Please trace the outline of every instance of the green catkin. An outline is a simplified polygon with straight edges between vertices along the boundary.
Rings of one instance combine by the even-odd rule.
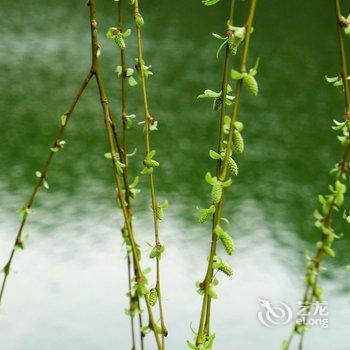
[[[147,167],[151,168],[155,167],[159,167],[160,163],[159,165],[159,162],[156,161],[151,159],[148,159],[144,161],[144,165]]]
[[[233,137],[233,142],[232,147],[233,145],[233,151],[239,154],[243,153],[244,149],[244,141],[241,134],[238,130],[234,130]]]
[[[228,44],[230,51],[232,55],[236,55],[239,44],[242,42],[242,38],[239,38],[239,37],[232,34],[228,39]]]
[[[228,160],[228,166],[229,170],[233,173],[233,175],[237,176],[238,174],[238,167],[236,162],[230,157]]]
[[[243,77],[244,82],[246,85],[249,91],[252,95],[257,96],[258,92],[258,84],[254,76],[250,74],[246,73],[245,73]]]
[[[331,257],[335,257],[335,253],[333,249],[327,246],[324,246],[323,249],[326,255],[327,255]]]
[[[222,230],[219,237],[222,243],[224,248],[228,255],[232,255],[233,254],[235,249],[233,240],[232,238],[227,232],[223,231]]]
[[[150,306],[154,307],[157,301],[158,295],[156,288],[152,288],[149,293],[148,299],[149,301]]]
[[[207,212],[205,214],[204,212],[202,216],[200,216],[200,218],[198,220],[199,223],[203,223],[207,221],[212,215],[211,213]]]
[[[136,12],[135,15],[135,23],[138,28],[141,28],[144,24],[144,20],[140,13],[138,12]]]
[[[225,57],[222,81],[221,94],[207,89],[199,98],[215,98],[214,105],[219,106],[218,99],[222,107],[220,116],[218,144],[217,151],[210,150],[209,157],[217,161],[216,172],[213,177],[209,171],[205,176],[205,181],[212,186],[211,197],[217,211],[213,217],[210,250],[207,267],[204,279],[197,283],[198,293],[203,296],[198,328],[195,334],[195,343],[187,342],[189,349],[212,349],[215,335],[212,331],[212,300],[218,298],[214,287],[219,283],[216,277],[218,270],[230,276],[234,273],[231,267],[225,263],[216,255],[220,240],[227,254],[232,255],[235,250],[234,242],[231,236],[221,228],[220,223],[229,221],[222,216],[224,211],[223,198],[223,188],[228,188],[232,185],[231,172],[236,176],[239,171],[232,152],[242,153],[244,149],[244,143],[240,132],[243,128],[243,123],[237,122],[238,114],[238,108],[242,91],[241,86],[244,82],[243,75],[246,70],[249,53],[250,38],[257,0],[250,0],[249,11],[245,27],[233,27],[235,0],[230,0],[230,14],[227,24],[225,37],[213,33],[213,37],[223,41],[217,52],[217,58],[221,49],[225,47]],[[238,43],[243,40],[246,33],[246,38],[239,66],[239,71],[231,70],[231,78],[236,81],[235,96],[226,95],[232,91],[231,86],[227,84],[230,70],[230,54],[236,54]],[[225,105],[233,105],[231,116],[226,115]],[[219,0],[201,0],[206,5],[215,5]],[[255,66],[249,73],[256,74]]]
[[[203,223],[205,222],[215,213],[216,209],[214,205],[213,205],[206,209],[199,209],[201,215],[198,220],[199,223]]]
[[[225,262],[221,262],[218,267],[218,269],[224,273],[228,276],[232,276],[233,275],[233,271],[231,267],[226,263]]]
[[[322,300],[322,296],[323,290],[321,286],[317,285],[316,288],[315,293],[314,291],[314,295],[317,301],[321,301]]]
[[[164,215],[163,208],[159,206],[157,206],[156,209],[156,216],[158,220],[162,220],[164,219]]]
[[[316,278],[314,272],[310,271],[310,273],[308,273],[306,279],[306,283],[311,286],[313,286],[315,284],[316,280]]]
[[[219,110],[222,106],[223,102],[223,97],[221,92],[220,96],[216,97],[214,101],[213,107],[214,111],[215,111]]]
[[[220,182],[218,181],[216,182],[215,182],[212,188],[211,194],[212,200],[214,204],[218,204],[220,202],[222,195],[222,186]]]
[[[341,16],[341,4],[340,0],[335,0],[335,18],[337,25],[340,54],[340,67],[339,71],[342,73],[339,77],[331,78],[326,77],[327,81],[337,86],[342,85],[345,99],[345,121],[341,122],[334,120],[335,125],[331,128],[336,131],[341,131],[342,135],[337,137],[344,148],[341,159],[330,173],[336,173],[336,177],[335,184],[329,186],[330,194],[317,196],[323,211],[315,210],[313,215],[316,220],[315,225],[321,232],[321,240],[316,243],[317,249],[313,257],[306,256],[310,261],[307,265],[305,276],[306,286],[302,303],[306,306],[306,311],[310,311],[314,306],[316,301],[321,301],[322,297],[322,289],[319,284],[318,277],[320,274],[324,255],[335,258],[335,253],[331,246],[335,238],[337,237],[332,227],[333,217],[339,210],[344,200],[344,194],[347,188],[341,181],[347,179],[350,145],[349,127],[347,119],[350,109],[350,98],[347,68],[347,61],[344,38],[342,32],[343,26],[340,20]],[[293,328],[286,345],[285,350],[289,350],[294,336],[296,334],[300,335],[298,349],[303,349],[304,336],[305,332],[308,328],[307,322],[304,321],[302,325],[297,324],[298,317],[294,322]]]
[[[122,33],[119,31],[115,36],[115,41],[118,46],[121,50],[125,50],[126,46],[125,43]]]

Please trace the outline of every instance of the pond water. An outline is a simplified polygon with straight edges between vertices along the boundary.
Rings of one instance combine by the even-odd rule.
[[[330,127],[332,119],[342,114],[342,95],[325,82],[324,75],[336,75],[338,64],[336,32],[332,2],[315,0],[303,1],[270,0],[261,2],[258,7],[251,53],[251,65],[258,56],[261,60],[259,73],[260,97],[244,96],[239,117],[245,124],[246,153],[239,158],[240,176],[226,197],[225,215],[232,223],[231,229],[237,245],[237,254],[230,260],[235,270],[233,278],[220,277],[219,300],[214,302],[213,329],[217,334],[216,349],[278,350],[282,339],[289,333],[290,326],[267,328],[258,322],[259,298],[286,303],[294,307],[303,294],[304,249],[312,249],[320,234],[313,226],[312,212],[317,204],[317,194],[326,191],[330,178],[327,172],[340,157],[341,150]],[[128,320],[124,312],[127,302],[126,265],[120,232],[122,219],[114,204],[114,193],[110,165],[103,156],[107,148],[101,111],[94,81],[78,105],[65,137],[68,146],[54,160],[50,173],[50,191],[40,193],[25,231],[29,236],[26,250],[15,255],[14,272],[9,279],[0,319],[0,346],[2,350],[67,349],[130,349]],[[207,9],[198,1],[149,2],[144,4],[146,61],[153,66],[154,76],[149,82],[152,112],[159,120],[159,131],[153,139],[162,166],[157,175],[159,197],[171,201],[165,220],[161,225],[161,233],[167,249],[162,264],[166,314],[169,330],[168,349],[186,349],[185,341],[192,338],[190,324],[198,321],[201,298],[196,294],[195,281],[203,277],[209,246],[209,226],[196,224],[196,206],[206,206],[209,199],[209,189],[203,179],[206,171],[215,169],[208,157],[208,150],[216,145],[217,116],[206,101],[197,101],[195,97],[207,88],[219,90],[222,62],[215,59],[218,42],[211,38],[211,32],[222,32],[226,16],[226,1]],[[34,174],[42,165],[63,113],[89,66],[89,31],[85,1],[18,1],[2,0],[0,119],[1,125],[0,152],[0,263],[5,264],[19,224],[17,211],[26,200],[35,180]],[[335,227],[345,235],[335,246],[337,257],[327,263],[328,271],[322,279],[329,311],[329,328],[316,327],[306,336],[305,349],[332,350],[349,350],[350,300],[350,276],[345,267],[350,261],[348,255],[350,245],[349,228],[338,220]],[[144,179],[141,185],[142,193],[135,203],[135,229],[146,256],[152,236],[147,185]],[[103,68],[110,94],[112,110],[118,111],[118,83],[113,72],[118,62],[118,51],[101,35]],[[101,34],[115,23],[114,1],[101,0],[97,2]],[[130,131],[131,148],[137,147],[139,152],[135,159],[140,163],[142,155],[142,132],[139,126]],[[136,87],[131,93],[129,112],[143,118]],[[129,63],[134,60],[135,45],[133,36],[127,40]],[[244,24],[244,11],[249,2],[239,2],[238,23]],[[130,169],[136,175],[141,166]],[[153,261],[146,261],[144,266],[151,266]]]

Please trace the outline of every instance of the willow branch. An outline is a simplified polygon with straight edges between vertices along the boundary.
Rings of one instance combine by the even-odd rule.
[[[197,345],[201,344],[210,333],[211,303],[211,298],[209,295],[209,290],[213,277],[213,265],[217,247],[217,236],[213,229],[220,223],[222,215],[223,201],[223,194],[216,207],[215,213],[213,218],[212,235],[212,239],[206,275],[204,280],[202,283],[202,287],[204,292],[199,326],[196,341]],[[220,164],[218,171],[218,177],[220,181],[225,181],[227,176],[227,171],[228,163],[231,152],[231,148],[233,133],[235,129],[234,124],[237,119],[242,89],[242,80],[238,80],[236,84],[235,95],[235,100],[233,108],[225,154],[225,157]],[[241,62],[240,66],[241,72],[245,72],[248,58],[250,43],[251,32],[256,6],[257,0],[252,0],[250,4],[248,19],[246,25],[246,34]],[[222,140],[219,146],[223,145]],[[223,100],[223,105],[225,104],[225,100]]]
[[[344,88],[344,92],[346,115],[350,114],[350,94],[348,78],[347,67],[345,47],[343,33],[343,28],[341,19],[342,19],[341,9],[339,0],[334,0],[336,16],[337,20],[337,28],[339,44],[340,67],[340,73],[343,83]]]
[[[327,232],[333,232],[332,223],[333,217],[337,209],[336,200],[335,195],[329,206],[328,210],[325,214],[322,220],[324,227],[327,230],[322,233],[320,243],[313,258],[311,260],[314,267],[313,273],[314,279],[311,283],[307,283],[304,294],[303,303],[307,310],[310,310],[315,301],[317,293],[319,275],[321,264],[325,255],[325,251],[324,247],[328,244],[330,247],[331,241],[329,244],[329,234],[324,233]],[[337,29],[339,44],[340,70],[340,74],[343,84],[345,107],[345,120],[349,120],[350,114],[350,95],[349,86],[347,78],[347,61],[344,41],[343,26],[340,3],[339,0],[334,0],[337,25]],[[350,134],[347,138],[347,145],[346,145],[341,159],[337,164],[338,172],[334,183],[341,181],[345,176],[348,170],[348,166],[350,155]],[[289,350],[290,346],[295,334],[300,334],[300,339],[298,347],[299,350],[303,349],[303,343],[305,335],[305,329],[303,328],[299,332],[297,324],[295,320],[292,331],[286,343],[284,350]],[[309,273],[308,270],[305,275],[306,282],[309,274]],[[304,326],[308,319],[308,317],[303,322]]]
[[[137,251],[137,246],[130,220],[124,194],[123,191],[122,180],[117,170],[118,155],[120,157],[114,143],[115,137],[117,137],[117,144],[120,145],[118,135],[113,133],[112,125],[114,125],[110,112],[108,104],[108,99],[100,70],[98,56],[99,46],[97,34],[96,7],[96,0],[90,0],[88,3],[90,10],[91,36],[92,48],[92,65],[98,88],[103,112],[108,144],[110,150],[113,167],[113,174],[117,190],[118,199],[122,210],[125,223],[132,250],[133,263],[135,271],[135,278],[137,283],[142,283],[145,279],[140,264]],[[144,298],[147,308],[149,320],[149,326],[153,333],[159,350],[163,348],[157,332],[157,325],[150,305],[145,294]]]
[[[136,25],[137,41],[138,68],[140,75],[141,87],[144,111],[145,129],[145,139],[146,157],[151,151],[151,133],[150,126],[153,120],[150,113],[149,108],[147,91],[145,71],[143,55],[142,40],[141,25]],[[160,239],[157,214],[157,208],[158,204],[156,195],[155,182],[153,173],[149,173],[148,177],[151,195],[151,204],[153,215],[153,221],[155,245],[158,249],[162,246]],[[165,322],[161,289],[160,259],[161,257],[156,257],[156,288],[158,297],[159,313],[162,331],[162,348],[165,349],[164,338],[168,333]],[[134,7],[134,15],[135,21],[141,16],[140,13],[139,1],[135,0]]]
[[[131,227],[132,227],[132,220],[131,199],[129,189],[128,168],[128,140],[127,117],[127,87],[126,70],[127,70],[125,50],[120,49],[120,60],[122,69],[120,89],[121,91],[121,110],[122,132],[122,156],[122,161],[125,165],[123,172],[123,178],[125,193],[125,200],[127,204],[128,213]],[[143,323],[141,311],[140,300],[138,294],[133,295],[131,287],[131,255],[128,250],[127,254],[129,289],[130,311],[133,307],[134,300],[136,300],[138,312],[139,330],[141,349],[142,350],[144,349],[144,336],[141,331],[143,327]],[[119,32],[123,32],[123,10],[124,0],[119,0],[117,8],[117,23]],[[130,312],[130,318],[132,338],[133,349],[136,349],[135,334],[134,315]],[[115,141],[117,142],[117,134],[114,126],[113,128],[113,133]],[[136,276],[135,268],[133,266],[133,272]]]
[[[55,154],[53,150],[59,143],[61,141],[69,121],[79,100],[90,81],[93,75],[93,71],[94,70],[90,69],[73,99],[68,108],[65,114],[65,120],[60,123],[62,124],[59,130],[53,143],[48,156],[41,170],[41,175],[38,179],[33,189],[29,198],[22,208],[22,214],[23,212],[21,223],[18,231],[16,237],[10,256],[3,270],[4,274],[0,292],[0,306],[4,293],[6,284],[11,268],[15,253],[18,247],[22,246],[23,232],[26,223],[28,218],[28,214],[30,209],[33,205],[37,195],[39,188],[43,186],[43,182],[47,180],[49,169]]]

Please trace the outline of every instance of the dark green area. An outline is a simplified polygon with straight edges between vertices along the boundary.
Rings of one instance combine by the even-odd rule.
[[[236,237],[251,235],[254,245],[257,223],[248,203],[258,209],[265,221],[272,240],[296,258],[289,263],[292,271],[299,272],[304,263],[301,253],[306,248],[312,248],[319,234],[313,227],[312,212],[317,204],[317,194],[327,192],[327,185],[332,181],[328,172],[340,158],[342,150],[331,129],[332,119],[341,119],[343,102],[341,93],[325,82],[324,75],[335,76],[339,67],[335,25],[332,2],[323,0],[295,1],[268,0],[259,2],[251,53],[251,65],[260,56],[259,84],[260,94],[254,99],[245,92],[238,118],[245,123],[246,152],[238,159],[240,174],[226,198],[225,215],[234,221],[243,214],[249,227],[240,225]],[[2,210],[10,215],[25,199],[33,183],[35,170],[40,169],[59,124],[59,119],[89,68],[89,26],[85,1],[16,1],[2,0],[2,17],[0,47],[0,120],[1,130],[0,147],[1,181],[0,194]],[[209,188],[203,179],[207,170],[214,171],[214,162],[208,158],[208,150],[216,148],[218,114],[211,111],[211,102],[197,100],[196,96],[206,89],[219,90],[223,57],[215,58],[218,42],[210,36],[212,32],[223,34],[226,2],[206,9],[199,1],[144,1],[143,12],[146,23],[144,31],[146,64],[152,64],[154,75],[148,82],[152,113],[159,122],[159,132],[154,134],[154,146],[162,165],[157,175],[160,195],[174,204],[167,213],[190,230],[195,226],[196,205],[205,206],[209,203]],[[56,157],[50,173],[50,185],[59,203],[60,194],[67,200],[59,204],[73,207],[80,199],[113,205],[113,190],[110,164],[102,157],[107,148],[103,120],[94,81],[80,102],[68,128],[66,149]],[[104,73],[114,114],[119,114],[119,84],[113,71],[119,60],[118,51],[103,33],[115,22],[114,1],[97,1]],[[335,246],[338,255],[331,263],[341,268],[349,262],[348,252],[350,247],[349,229],[338,216],[334,226],[345,235]],[[130,133],[132,147],[138,147],[138,166],[131,169],[134,174],[140,169],[143,150],[141,126],[137,126]],[[143,120],[138,86],[130,90],[129,112]],[[127,38],[129,66],[133,66],[135,53],[135,37]],[[249,2],[237,1],[241,7],[235,18],[238,25],[244,24],[244,9]],[[144,193],[137,205],[138,210],[148,210],[146,185],[143,180]],[[39,195],[38,206],[44,207],[47,194]],[[334,281],[336,288],[350,289]],[[203,245],[207,244],[207,236],[204,232]],[[130,14],[127,22],[133,27]],[[238,56],[233,62],[237,68]]]

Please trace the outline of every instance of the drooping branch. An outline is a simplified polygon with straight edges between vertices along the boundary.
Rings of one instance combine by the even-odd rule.
[[[142,35],[142,29],[144,25],[144,20],[140,12],[139,0],[134,0],[134,16],[136,28],[137,42],[137,58],[138,56],[137,68],[139,72],[144,112],[144,123],[145,149],[146,153],[144,163],[145,167],[143,173],[147,174],[150,188],[151,200],[151,206],[153,214],[154,237],[155,245],[153,249],[154,255],[151,252],[151,257],[156,259],[156,284],[153,293],[156,292],[159,309],[159,316],[161,325],[162,343],[162,348],[165,349],[165,342],[164,338],[168,333],[165,322],[161,286],[160,260],[164,247],[160,240],[158,220],[163,220],[163,208],[167,206],[167,204],[160,205],[157,200],[155,181],[154,174],[154,169],[158,167],[159,163],[152,159],[156,152],[151,147],[151,133],[156,122],[150,113],[149,106],[146,79],[149,74],[148,68],[145,64],[143,56]]]
[[[339,0],[334,0],[339,46],[340,70],[340,82],[337,77],[327,79],[330,83],[339,82],[343,91],[345,106],[344,121],[340,122],[335,121],[333,129],[342,133],[338,138],[344,148],[342,156],[340,160],[331,172],[336,174],[334,184],[330,186],[331,193],[324,196],[319,194],[319,201],[321,206],[321,210],[315,210],[314,215],[316,227],[322,231],[320,241],[317,242],[315,255],[309,258],[305,274],[305,280],[306,286],[303,298],[303,304],[308,314],[314,304],[322,301],[322,288],[319,281],[321,265],[325,256],[334,257],[335,253],[332,247],[334,241],[337,237],[333,228],[333,219],[334,215],[343,204],[346,187],[342,182],[347,179],[347,174],[349,166],[350,150],[350,94],[347,76],[347,58],[345,48],[343,27],[350,24],[344,24]],[[303,349],[303,344],[307,328],[308,316],[304,318],[297,318],[294,323],[291,333],[288,339],[283,342],[282,346],[283,350],[289,350],[295,335],[300,335],[298,350]]]
[[[223,188],[231,185],[231,180],[227,179],[229,167],[235,176],[238,172],[237,165],[231,156],[234,149],[240,153],[243,151],[243,141],[240,134],[243,127],[237,120],[243,83],[245,83],[250,91],[253,95],[257,95],[257,84],[254,77],[257,67],[251,70],[247,73],[246,69],[250,44],[250,40],[257,1],[251,0],[248,17],[245,28],[233,27],[233,21],[234,1],[230,2],[230,15],[226,37],[221,37],[215,33],[214,37],[224,40],[226,47],[226,55],[224,63],[224,73],[222,81],[222,89],[220,93],[216,93],[206,89],[205,94],[198,97],[214,97],[214,109],[221,108],[218,152],[210,151],[210,157],[217,160],[217,173],[214,178],[208,172],[205,179],[212,187],[212,198],[213,202],[209,209],[201,209],[202,217],[198,220],[203,223],[213,214],[212,232],[211,245],[206,274],[204,280],[198,285],[199,291],[203,296],[200,320],[196,340],[196,346],[200,346],[204,344],[211,344],[214,338],[210,331],[211,311],[211,303],[212,299],[216,294],[213,289],[217,282],[214,278],[214,270],[220,270],[229,275],[233,274],[230,267],[227,264],[217,257],[217,240],[221,240],[226,251],[229,255],[233,253],[234,247],[231,236],[222,229],[220,225],[222,220],[223,202],[224,198],[223,193]],[[240,72],[236,72],[234,79],[237,80],[232,114],[228,121],[226,119],[226,104],[230,104],[233,98],[229,98],[228,94],[230,86],[227,84],[228,80],[228,52],[231,51],[231,54],[236,54],[238,46],[244,40],[243,52],[240,65]],[[229,135],[225,138],[226,132]]]
[[[132,252],[132,256],[135,273],[135,290],[139,295],[143,296],[146,304],[149,320],[149,327],[154,335],[158,349],[162,349],[161,341],[159,337],[157,324],[153,315],[153,312],[147,297],[146,283],[146,279],[140,265],[138,247],[134,235],[125,197],[125,193],[128,187],[123,192],[123,187],[122,183],[123,179],[123,167],[120,161],[123,157],[119,139],[116,130],[116,126],[111,115],[109,107],[107,94],[105,88],[101,73],[98,59],[100,47],[98,40],[97,31],[96,8],[96,0],[90,0],[88,4],[90,9],[91,36],[92,46],[92,65],[99,92],[106,130],[108,144],[110,152],[110,157],[112,161],[114,178],[117,190],[118,202],[122,209],[125,225],[125,229],[129,238]]]
[[[37,172],[38,179],[27,201],[23,206],[21,210],[21,221],[10,256],[5,266],[2,270],[4,274],[1,286],[0,295],[0,306],[2,301],[8,277],[10,273],[13,260],[17,249],[23,249],[24,245],[23,238],[23,231],[32,207],[36,198],[39,189],[44,186],[48,188],[47,182],[49,169],[55,154],[63,147],[62,139],[64,135],[67,125],[71,118],[77,104],[79,100],[89,83],[93,75],[93,70],[91,68],[82,83],[67,110],[66,113],[62,115],[60,121],[61,125],[53,143],[48,156],[40,172]]]

